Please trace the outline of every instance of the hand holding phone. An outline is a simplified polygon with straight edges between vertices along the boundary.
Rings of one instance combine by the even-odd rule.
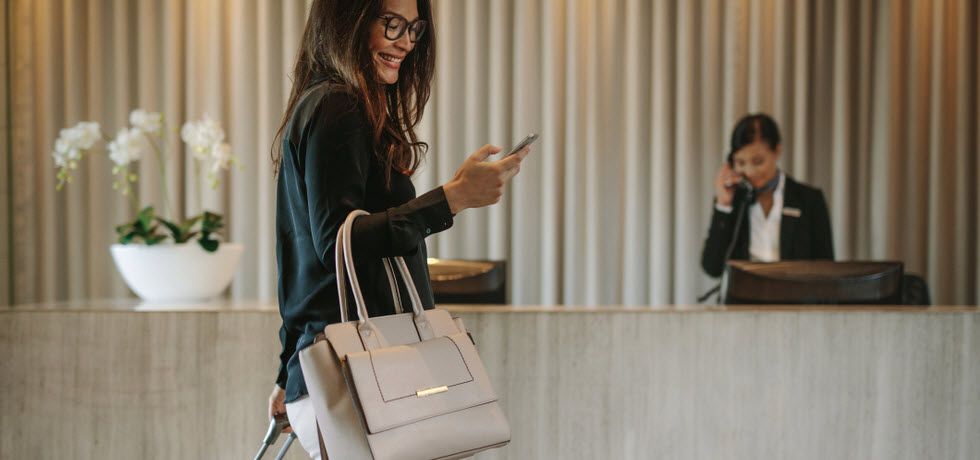
[[[469,157],[457,171],[454,178],[442,187],[452,213],[457,214],[466,208],[477,208],[494,204],[500,201],[506,183],[520,171],[520,158],[515,161],[487,161],[488,157],[493,154],[496,147],[486,145]],[[503,158],[508,158],[537,140],[539,136],[535,133],[531,133],[506,154]]]
[[[537,134],[533,132],[529,134],[518,144],[505,156],[505,158],[515,154],[520,150],[526,146],[531,144],[536,141],[539,137]]]

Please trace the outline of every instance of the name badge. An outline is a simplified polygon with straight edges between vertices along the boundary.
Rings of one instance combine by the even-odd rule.
[[[801,216],[801,212],[800,209],[796,208],[788,207],[784,207],[782,210],[782,215],[799,218]]]

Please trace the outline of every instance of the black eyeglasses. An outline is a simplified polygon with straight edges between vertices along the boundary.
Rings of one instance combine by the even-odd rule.
[[[407,30],[409,33],[409,38],[412,43],[416,43],[425,32],[427,24],[426,20],[417,19],[413,22],[409,23],[406,18],[398,15],[390,14],[377,16],[385,21],[385,35],[388,40],[395,41],[401,38]]]

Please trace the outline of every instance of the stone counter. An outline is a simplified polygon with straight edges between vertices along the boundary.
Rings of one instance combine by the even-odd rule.
[[[980,311],[975,307],[691,307],[453,307],[472,334],[513,426],[511,445],[476,456],[480,459],[585,459],[628,458],[707,459],[730,458],[759,459],[980,459]],[[253,458],[268,424],[264,414],[277,369],[279,315],[274,304],[241,302],[172,306],[112,300],[0,308],[0,458],[149,459]],[[296,443],[287,458],[306,458]]]

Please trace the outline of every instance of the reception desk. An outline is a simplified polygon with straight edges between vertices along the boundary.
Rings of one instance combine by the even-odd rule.
[[[708,307],[571,308],[449,307],[470,329],[511,422],[514,438],[509,446],[476,456],[481,459],[980,459],[980,311],[974,307],[889,308],[885,307],[742,307],[735,309]],[[131,301],[90,301],[81,303],[0,307],[0,458],[147,459],[245,459],[254,456],[267,426],[266,405],[277,368],[279,316],[275,304],[249,303],[206,304],[181,307],[142,307]],[[297,443],[286,458],[305,459]]]

